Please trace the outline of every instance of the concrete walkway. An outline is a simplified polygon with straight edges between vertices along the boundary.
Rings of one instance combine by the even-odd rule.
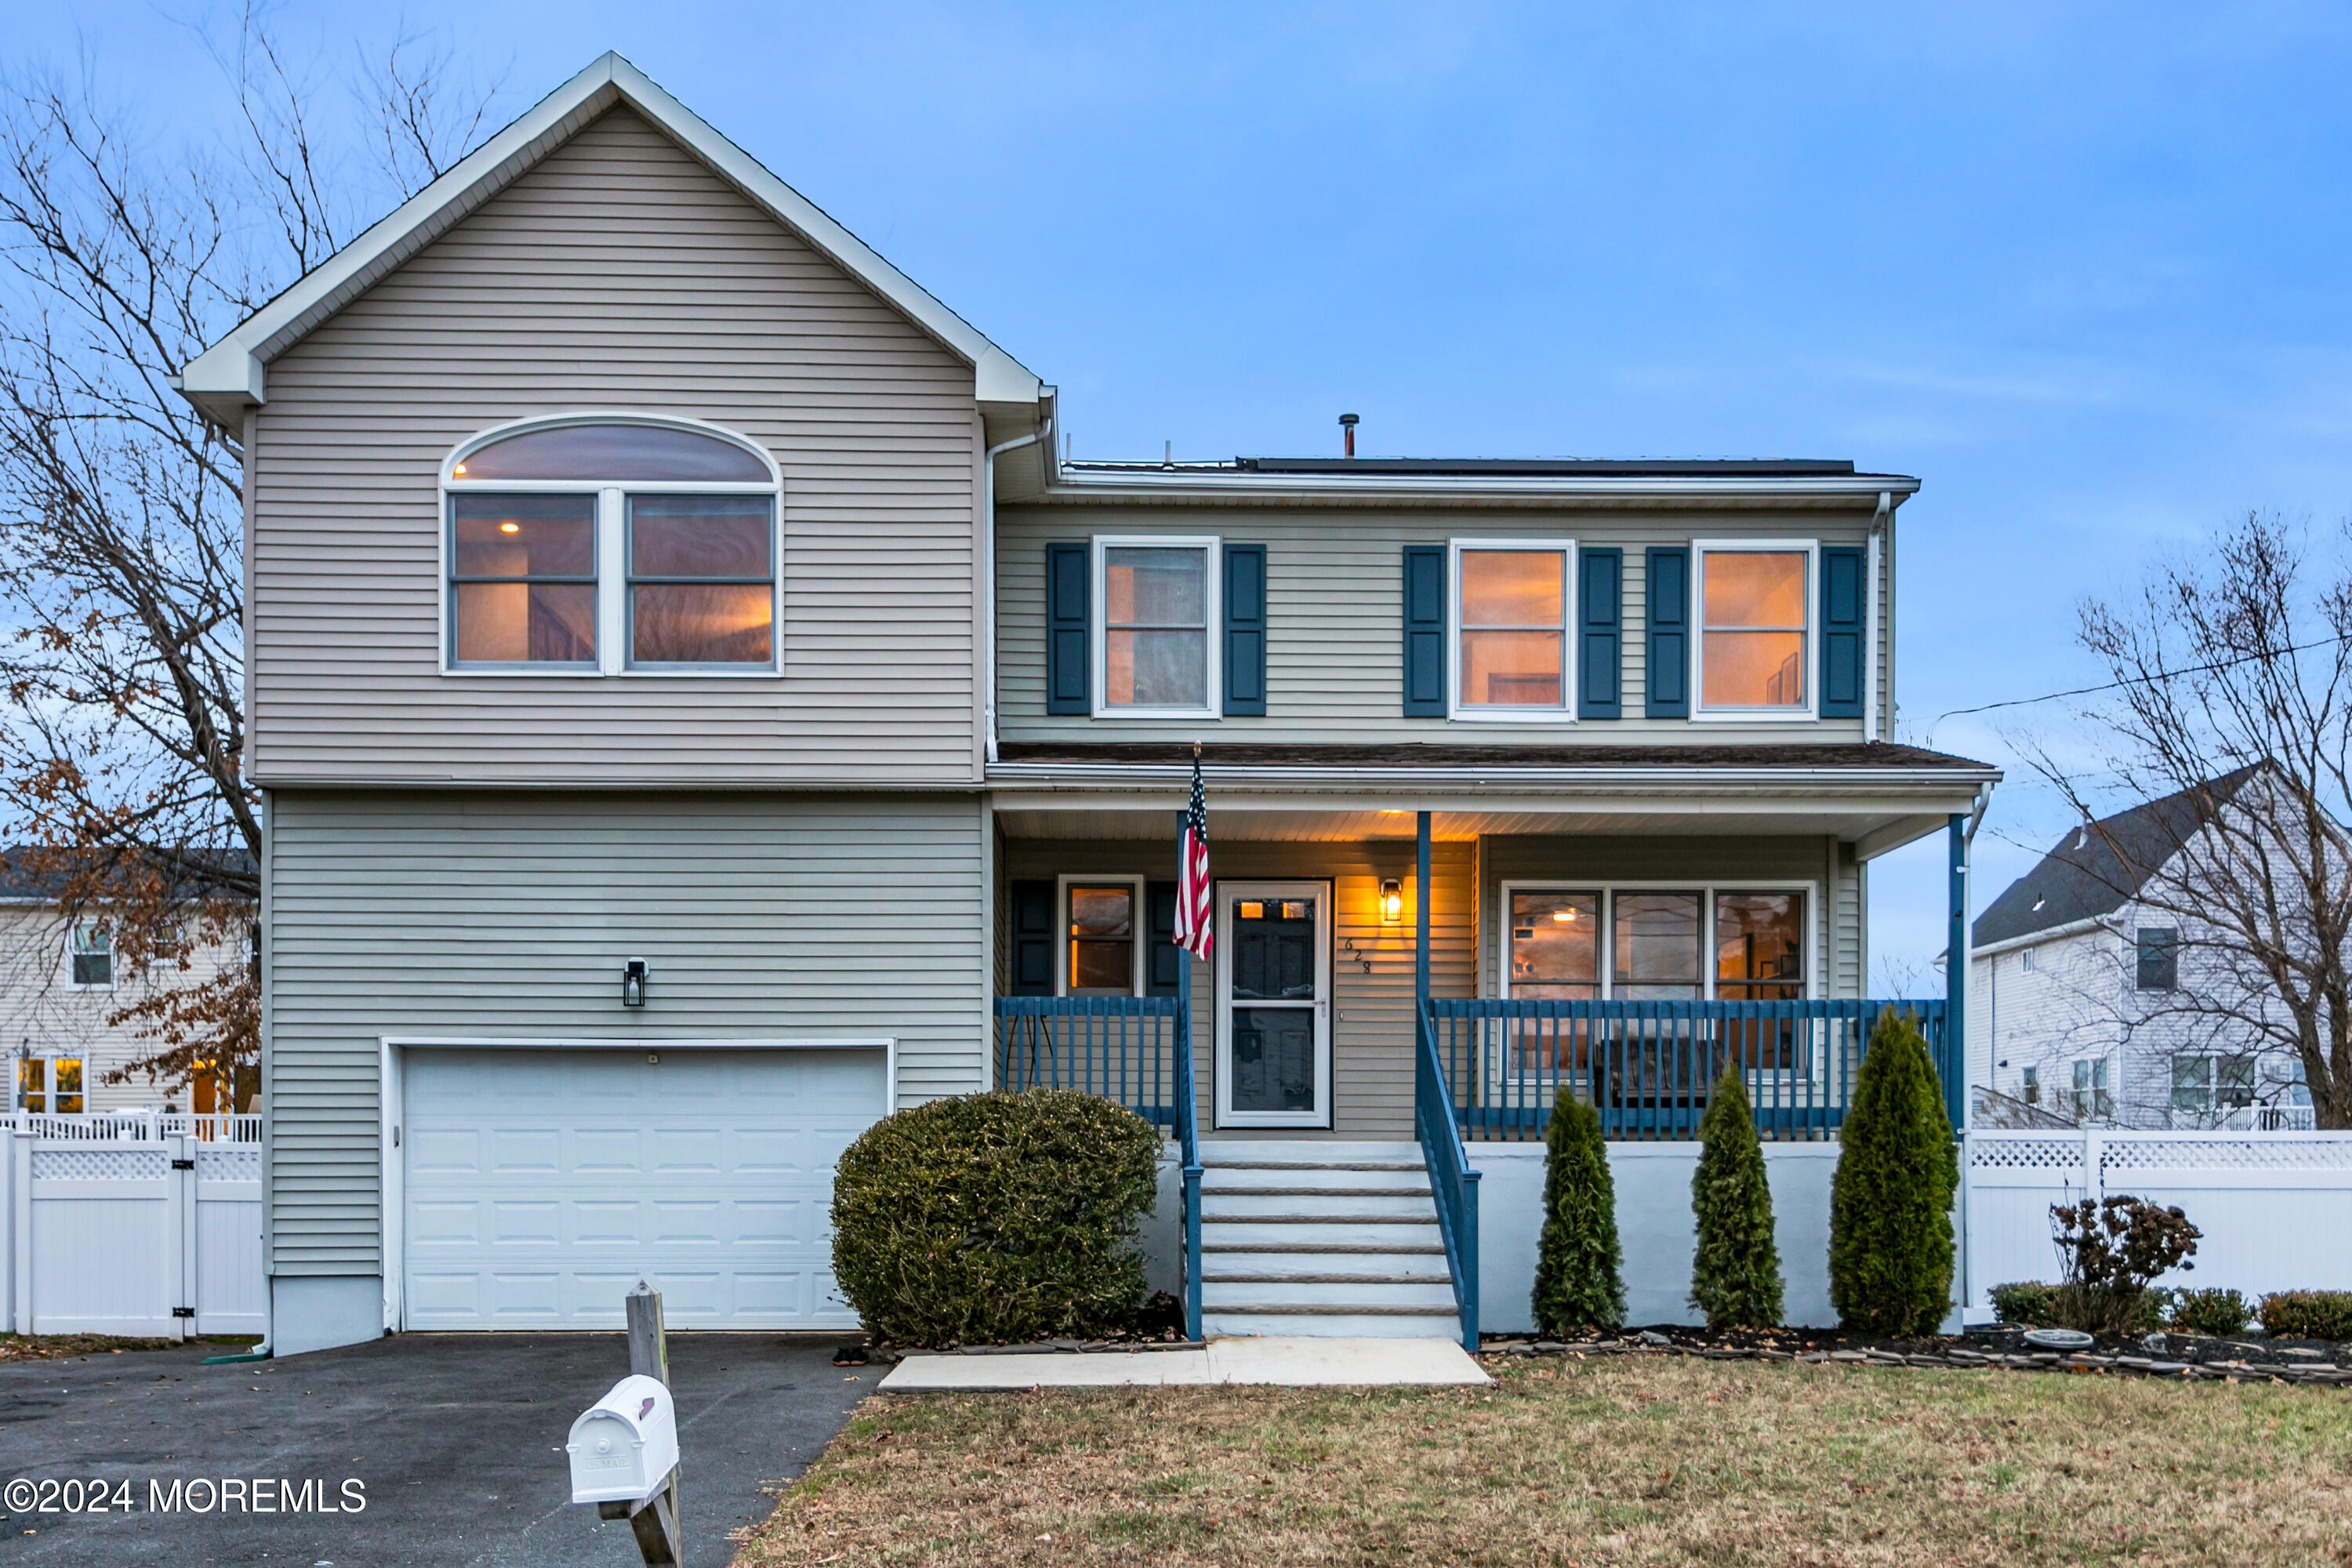
[[[1267,1337],[1214,1338],[1202,1350],[987,1355],[916,1354],[901,1362],[879,1384],[881,1392],[1021,1390],[1051,1387],[1246,1384],[1288,1386],[1486,1385],[1492,1382],[1455,1341],[1445,1339]]]

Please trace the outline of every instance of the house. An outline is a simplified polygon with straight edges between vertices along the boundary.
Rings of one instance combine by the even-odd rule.
[[[257,1067],[206,1075],[180,1089],[134,1075],[129,1082],[109,1082],[110,1074],[156,1055],[163,1044],[122,1012],[163,985],[206,980],[223,965],[248,962],[249,943],[233,943],[198,954],[185,974],[124,973],[114,949],[114,934],[101,910],[87,910],[69,917],[58,909],[60,880],[21,850],[0,851],[0,1056],[7,1059],[8,1110],[66,1113],[172,1109],[209,1113],[250,1106],[257,1092]]]
[[[824,1228],[832,1160],[889,1108],[1002,1084],[1069,1083],[1120,1097],[1172,1134],[1157,1269],[1182,1281],[1206,1329],[1455,1333],[1524,1314],[1543,1117],[1563,1081],[1680,1182],[1686,1234],[1689,1131],[1721,1064],[1741,1059],[1772,1134],[1818,1183],[1874,1003],[1864,996],[1868,862],[1927,834],[1961,838],[1994,770],[1892,742],[1895,519],[1917,481],[1833,461],[1370,460],[1076,463],[1061,452],[1056,391],[623,60],[607,55],[185,367],[184,390],[247,455],[251,778],[266,794],[264,1012],[272,1342],[280,1354],[408,1329],[610,1327],[641,1274],[664,1286],[673,1325],[765,1330],[843,1324]],[[1197,745],[1208,788],[1218,946],[1192,965],[1171,945],[1175,840]],[[1947,1001],[1919,1005],[1940,1043]]]
[[[2309,1131],[2314,1122],[2301,1063],[2244,1024],[2200,1003],[2217,995],[2210,943],[2179,914],[2177,898],[2148,904],[2151,884],[2178,888],[2190,876],[2181,860],[2255,773],[2244,768],[2196,789],[2181,791],[2068,830],[2030,871],[2005,889],[1974,922],[1970,951],[1969,1083],[1990,1090],[2006,1119],[2022,1125],[2053,1116],[2072,1124],[2141,1129]]]

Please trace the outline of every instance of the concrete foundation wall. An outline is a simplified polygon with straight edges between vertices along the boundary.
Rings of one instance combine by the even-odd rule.
[[[1609,1144],[1630,1325],[1703,1322],[1687,1303],[1696,1247],[1690,1185],[1702,1146],[1690,1142]],[[1530,1331],[1535,1327],[1531,1303],[1538,1237],[1543,1221],[1544,1148],[1543,1144],[1472,1144],[1470,1163],[1480,1172],[1480,1327],[1486,1332]],[[1836,1143],[1767,1144],[1765,1153],[1783,1278],[1786,1321],[1792,1325],[1830,1327],[1838,1321],[1829,1298],[1827,1265],[1830,1188],[1838,1153]]]

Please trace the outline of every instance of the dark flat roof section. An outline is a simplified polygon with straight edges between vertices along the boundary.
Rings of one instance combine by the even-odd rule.
[[[1235,459],[1243,471],[1270,474],[1337,475],[1539,477],[1810,477],[1851,476],[1856,471],[1851,460],[1776,458],[1666,459],[1549,458],[1349,458],[1260,457]]]

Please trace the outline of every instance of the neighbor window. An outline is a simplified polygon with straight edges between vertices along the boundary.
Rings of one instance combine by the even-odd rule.
[[[1138,910],[1137,888],[1132,882],[1072,882],[1067,885],[1066,895],[1066,994],[1071,995],[1131,995],[1137,991]]]
[[[1807,678],[1812,552],[1810,548],[1698,545],[1701,618],[1701,710],[1713,712],[1790,715],[1811,712],[1811,695]]]
[[[71,984],[83,987],[110,987],[114,983],[110,932],[104,925],[95,922],[77,922],[72,929],[69,945]]]
[[[2137,957],[2136,985],[2140,990],[2169,991],[2178,985],[2178,931],[2169,928],[2139,928],[2136,934]]]
[[[2256,1061],[2251,1054],[2219,1058],[2216,1062],[2216,1094],[2219,1104],[2223,1108],[2237,1109],[2251,1106],[2254,1100]]]
[[[16,1107],[23,1111],[73,1115],[85,1111],[82,1061],[77,1058],[19,1058],[16,1062]]]
[[[2038,1067],[2027,1066],[2022,1070],[2022,1099],[2028,1105],[2039,1105],[2041,1098],[2041,1089]]]
[[[2020,966],[2022,971],[2030,973],[2035,971],[2035,949],[2028,947],[2020,952]]]
[[[2177,1110],[2200,1111],[2211,1107],[2213,1092],[2213,1058],[2206,1056],[2176,1056],[2171,1060],[2171,1108]]]
[[[1211,635],[1217,619],[1217,541],[1207,539],[1096,539],[1096,567],[1102,605],[1099,711],[1175,717],[1213,717],[1210,695],[1216,689],[1217,639]]]
[[[2104,1058],[2076,1060],[2073,1064],[2073,1108],[2076,1118],[2113,1118],[2114,1108],[2109,1083],[2109,1062]]]
[[[777,480],[768,462],[747,446],[716,432],[651,421],[572,421],[496,437],[463,451],[443,477],[448,497],[447,647],[452,670],[508,673],[772,672],[775,667]]]
[[[1554,718],[1562,715],[1571,688],[1567,616],[1573,548],[1564,542],[1456,542],[1456,711],[1501,715],[1516,710]]]

